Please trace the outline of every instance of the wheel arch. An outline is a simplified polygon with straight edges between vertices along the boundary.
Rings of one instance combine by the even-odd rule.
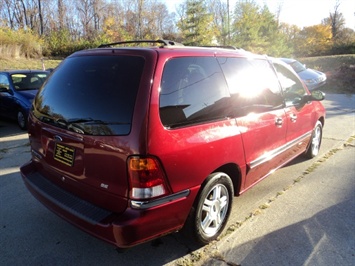
[[[322,125],[323,128],[325,123],[325,119],[322,115],[322,117],[319,117],[317,121],[320,121]]]
[[[211,174],[218,172],[222,172],[226,174],[231,178],[233,185],[234,192],[234,196],[238,196],[241,188],[241,184],[242,176],[241,171],[239,166],[233,163],[229,163],[222,166],[213,171]],[[207,182],[207,179],[204,181]]]

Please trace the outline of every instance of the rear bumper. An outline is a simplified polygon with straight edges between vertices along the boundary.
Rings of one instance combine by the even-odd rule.
[[[175,194],[165,198],[149,202],[140,202],[139,206],[136,202],[132,202],[123,213],[115,213],[92,204],[64,190],[48,180],[37,171],[34,162],[31,161],[20,168],[23,180],[29,191],[43,204],[49,209],[64,219],[81,229],[94,236],[107,242],[122,248],[127,248],[178,230],[183,226],[198,191],[199,187]]]

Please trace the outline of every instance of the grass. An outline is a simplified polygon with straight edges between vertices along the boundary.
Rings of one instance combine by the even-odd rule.
[[[353,55],[336,55],[328,56],[316,57],[300,58],[301,62],[307,65],[307,67],[319,70],[319,71],[328,72],[341,67],[345,65],[354,65],[355,63],[355,54]]]
[[[305,58],[298,59],[303,63],[309,68],[315,69],[326,73],[327,77],[327,84],[320,88],[322,91],[336,93],[355,93],[355,54],[349,55],[338,55],[317,57]]]
[[[10,59],[0,58],[0,66],[1,66],[0,70],[15,69],[26,69],[41,70],[43,69],[42,60],[40,59],[25,59],[21,58],[17,59]],[[57,67],[62,60],[48,59],[44,59],[43,61],[45,68],[45,69]]]

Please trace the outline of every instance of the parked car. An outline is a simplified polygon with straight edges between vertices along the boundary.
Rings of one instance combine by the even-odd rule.
[[[231,210],[234,196],[238,196],[280,167],[301,154],[310,158],[317,155],[320,147],[326,111],[320,102],[325,97],[319,90],[310,93],[293,70],[281,61],[239,50],[216,48],[184,47],[171,41],[144,41],[159,44],[151,47],[124,47],[126,43],[131,45],[133,41],[104,45],[99,48],[77,52],[66,58],[53,72],[35,98],[29,117],[29,135],[32,157],[21,169],[23,179],[27,187],[36,198],[56,214],[89,233],[121,248],[129,247],[182,229],[200,243],[205,244],[217,238],[224,229]]]
[[[282,61],[290,65],[299,76],[304,82],[305,83],[309,90],[313,90],[319,88],[324,85],[325,85],[326,81],[327,78],[325,73],[312,69],[306,68],[306,65],[305,65],[294,59],[284,58],[280,58]]]
[[[21,129],[27,129],[27,120],[30,107],[31,107],[32,101],[39,89],[42,85],[46,79],[49,74],[49,71],[29,70],[12,70],[8,71],[0,71],[0,115],[7,118],[16,119],[18,124]]]

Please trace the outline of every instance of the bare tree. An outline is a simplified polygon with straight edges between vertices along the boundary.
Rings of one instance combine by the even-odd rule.
[[[66,9],[65,11],[65,6],[63,2],[63,0],[57,0],[58,2],[57,1],[58,13],[58,23],[59,29],[63,29],[64,27],[64,21],[65,13]]]
[[[103,7],[103,1],[101,0],[77,0],[77,3],[76,8],[79,12],[79,15],[81,23],[83,28],[83,35],[89,39],[93,39],[98,33],[101,17],[101,13],[100,13]]]
[[[43,35],[43,29],[44,31],[43,24],[43,20],[42,11],[41,4],[41,0],[38,0],[38,10],[39,14],[40,28],[40,35]]]
[[[24,0],[17,0],[18,6],[18,13],[17,11],[18,17],[18,21],[21,23],[19,24],[23,23],[23,27],[27,27],[28,23],[27,14],[27,8],[24,2]]]
[[[283,1],[279,1],[281,2],[278,2],[275,16],[278,23],[280,26],[280,17],[282,10],[284,2]]]
[[[226,4],[225,1],[217,0],[209,0],[208,2],[207,0],[208,12],[213,15],[213,21],[214,25],[216,28],[218,33],[216,37],[219,44],[223,45],[227,45],[230,44],[230,21],[229,0]]]
[[[116,39],[151,38],[163,37],[165,35],[172,36],[176,30],[174,14],[169,12],[165,3],[161,0],[0,0],[0,26],[8,27],[14,30],[21,29],[30,29],[34,32],[47,37],[53,36],[59,41],[60,38],[64,38],[63,34],[73,40],[77,40],[81,38],[92,40],[103,35],[105,30],[110,30],[110,34],[106,35]]]
[[[339,10],[340,4],[341,6],[341,1],[337,0],[336,1],[333,12],[329,14],[329,17],[323,20],[323,24],[329,25],[331,26],[332,36],[333,41],[337,41],[339,33],[344,29],[345,23],[345,19],[343,15]]]
[[[13,1],[9,0],[2,0],[0,6],[0,13],[2,18],[3,18],[0,22],[2,24],[11,28],[11,29],[15,29],[15,23],[14,8],[15,4]]]

